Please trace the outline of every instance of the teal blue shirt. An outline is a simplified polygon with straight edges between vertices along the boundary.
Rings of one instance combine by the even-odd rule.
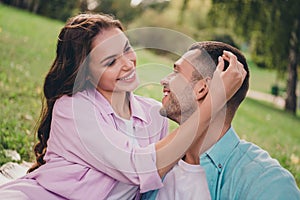
[[[200,156],[200,161],[201,165],[206,171],[207,180],[212,199],[215,200],[285,200],[300,200],[300,191],[296,184],[295,180],[291,173],[282,167],[277,160],[271,158],[269,154],[254,144],[241,140],[231,127],[227,132],[214,146],[205,153]],[[155,199],[158,191],[151,191],[143,195],[141,199]]]

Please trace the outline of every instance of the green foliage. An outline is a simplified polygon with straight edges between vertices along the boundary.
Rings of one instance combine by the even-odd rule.
[[[235,41],[234,40],[231,36],[231,35],[224,33],[226,34],[216,34],[212,36],[212,40],[216,41],[220,41],[228,44],[237,48],[239,48]]]
[[[160,13],[164,11],[169,5],[170,1],[166,1],[168,0],[165,1],[161,1],[163,2],[157,1],[150,1],[150,3],[149,3],[146,1],[142,1],[139,6],[141,6],[143,10],[149,9],[150,8],[156,10]]]
[[[55,46],[59,28],[63,27],[61,23],[44,18],[19,10],[6,7],[0,4],[0,85],[1,89],[0,96],[1,100],[0,109],[0,165],[8,161],[3,152],[3,149],[10,149],[17,150],[22,158],[29,161],[34,157],[32,149],[34,141],[34,125],[39,115],[41,104],[41,90],[45,73],[50,66],[55,52]]]
[[[3,3],[20,8],[48,17],[64,21],[74,14],[75,11],[80,9],[78,8],[83,5],[79,3],[82,1],[80,0],[67,0],[69,1],[61,0],[27,0],[17,1],[3,0]]]
[[[52,1],[46,0],[39,0],[39,6],[37,10],[37,13],[54,19],[58,19],[64,21],[66,21],[69,17],[73,15],[74,10],[76,9],[79,3],[79,1],[77,0],[50,0]]]
[[[217,26],[223,25],[231,27],[238,34],[243,36],[246,41],[250,44],[250,51],[253,61],[255,62],[260,66],[266,68],[272,68],[277,70],[279,74],[288,74],[287,87],[286,85],[287,96],[285,105],[285,109],[290,112],[296,114],[297,106],[296,88],[297,82],[297,68],[299,64],[300,56],[300,14],[299,16],[300,5],[297,0],[284,1],[280,0],[266,1],[259,1],[239,0],[227,2],[220,0],[213,0],[213,5],[210,12],[210,18],[213,24]]]
[[[242,36],[245,40],[250,42],[251,51],[252,57],[259,66],[274,68],[285,72],[288,61],[288,56],[290,44],[289,40],[292,32],[294,20],[298,17],[298,12],[300,9],[300,4],[296,1],[284,1],[280,0],[272,1],[258,1],[238,0],[229,2],[220,0],[213,0],[213,5],[209,14],[212,23],[216,26],[231,26],[237,34]]]
[[[202,30],[206,28],[206,12],[208,11],[209,5],[202,2],[202,7],[198,0],[193,0],[188,4],[191,5],[191,10],[189,12],[183,13],[184,19],[181,25],[178,25],[178,21],[180,21],[180,13],[181,1],[170,1],[168,6],[161,12],[160,10],[154,9],[150,7],[145,10],[140,16],[134,20],[129,24],[129,28],[144,27],[161,27],[171,29],[177,31],[184,34],[197,40],[203,40],[208,38],[209,34]],[[206,3],[209,0],[205,0]]]
[[[141,14],[142,10],[139,6],[135,7],[132,7],[130,4],[131,1],[129,0],[102,0],[98,1],[99,5],[93,10],[93,12],[97,12],[114,15],[119,20],[126,25],[130,22],[136,17],[140,14]]]
[[[230,29],[227,29],[215,27],[211,27],[208,22],[209,20],[207,15],[211,7],[211,1],[209,0],[197,1],[199,0],[190,0],[188,1],[170,1],[168,7],[161,12],[155,9],[151,9],[149,8],[144,11],[139,18],[137,18],[129,25],[129,29],[135,28],[146,27],[161,27],[177,31],[187,36],[192,38],[196,41],[212,40],[216,40],[226,42],[235,46],[238,46],[239,41]],[[177,39],[175,39],[168,35],[161,35],[162,41],[171,41],[172,44]],[[151,40],[152,38],[145,35],[145,39]],[[161,55],[161,51],[157,53]]]

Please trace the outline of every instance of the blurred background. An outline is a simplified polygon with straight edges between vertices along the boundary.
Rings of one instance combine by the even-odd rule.
[[[121,21],[127,30],[144,27],[162,27],[177,31],[186,35],[197,41],[214,40],[226,42],[240,49],[246,56],[251,70],[250,89],[248,97],[241,107],[234,122],[235,128],[242,138],[254,142],[265,149],[285,167],[291,171],[300,185],[300,104],[299,97],[300,93],[298,77],[299,73],[300,49],[300,5],[297,0],[271,0],[267,1],[249,0],[235,0],[231,1],[217,0],[67,0],[0,0],[0,93],[1,99],[0,112],[0,165],[12,160],[18,162],[26,161],[31,162],[34,158],[32,147],[35,142],[34,126],[39,116],[43,83],[43,79],[54,58],[57,35],[67,19],[76,14],[84,12],[91,12],[111,14]],[[172,67],[178,56],[168,52],[153,50],[137,50],[139,65],[147,66],[160,65]],[[161,87],[155,83],[138,88],[136,93],[160,100],[162,96]],[[141,77],[164,75],[169,70],[155,71],[156,67],[153,71],[141,70]],[[176,42],[168,35],[161,35],[161,39]],[[152,37],[144,36],[145,40],[151,41]],[[177,126],[171,123],[171,128]]]

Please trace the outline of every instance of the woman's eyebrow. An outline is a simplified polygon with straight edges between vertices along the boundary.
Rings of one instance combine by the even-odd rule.
[[[115,54],[113,55],[111,55],[103,59],[100,63],[106,62],[105,61],[115,57],[119,55]]]
[[[124,51],[128,45],[129,47],[129,41],[127,40],[124,46]]]
[[[115,57],[120,56],[116,54],[113,55],[111,55],[107,57],[102,60],[101,61],[100,63],[106,62],[105,61]],[[127,40],[124,46],[124,48],[125,50],[128,45],[129,45],[129,41]]]

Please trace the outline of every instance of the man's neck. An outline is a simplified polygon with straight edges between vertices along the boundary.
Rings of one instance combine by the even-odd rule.
[[[194,165],[199,165],[200,163],[200,155],[206,151],[210,148],[218,141],[223,137],[230,127],[230,124],[228,125],[225,124],[223,127],[221,132],[219,131],[217,131],[221,133],[219,135],[216,139],[215,138],[213,143],[210,137],[207,141],[207,139],[206,135],[203,136],[205,137],[198,141],[193,143],[187,151],[183,160],[188,163]],[[204,134],[211,134],[214,133],[210,130],[211,128]],[[209,126],[212,127],[213,125],[217,125],[214,123],[213,123]],[[211,141],[208,141],[209,140]]]
[[[200,159],[198,154],[197,156],[198,152],[197,154],[193,153],[190,151],[188,151],[185,155],[183,159],[186,163],[188,163],[192,165],[199,165],[200,163]]]

